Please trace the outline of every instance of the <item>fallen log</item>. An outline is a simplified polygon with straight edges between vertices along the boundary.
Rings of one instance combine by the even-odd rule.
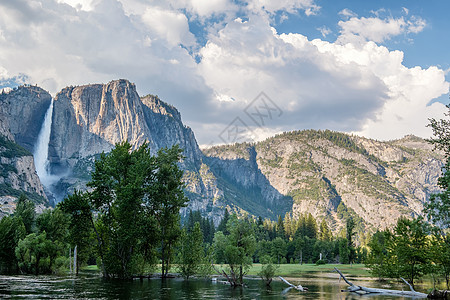
[[[300,284],[298,285],[293,285],[293,284],[289,282],[285,279],[283,277],[279,276],[280,279],[288,285],[291,287],[289,288],[293,288],[299,291],[304,292],[308,290],[308,288],[304,287],[303,288]]]
[[[342,278],[349,286],[347,289],[348,292],[352,292],[360,295],[373,294],[385,295],[394,296],[402,296],[420,298],[427,298],[427,294],[419,292],[416,292],[413,288],[405,279],[401,278],[409,287],[411,291],[405,291],[375,288],[370,288],[362,286],[356,285],[346,279],[342,272],[335,267],[335,271],[339,273],[340,279]]]

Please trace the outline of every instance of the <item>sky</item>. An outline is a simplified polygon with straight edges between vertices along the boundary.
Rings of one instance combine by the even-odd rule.
[[[193,130],[201,146],[247,141],[258,141],[284,131],[311,129],[327,129],[355,134],[380,140],[392,140],[411,134],[430,138],[429,118],[443,118],[449,101],[450,39],[449,0],[381,0],[375,1],[341,0],[44,0],[1,0],[0,5],[0,89],[26,84],[37,84],[55,96],[65,86],[107,82],[122,78],[135,82],[139,95],[153,94],[173,105],[180,111],[184,123]]]

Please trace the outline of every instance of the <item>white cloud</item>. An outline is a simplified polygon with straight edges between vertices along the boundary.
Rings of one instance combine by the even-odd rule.
[[[282,118],[270,120],[270,129],[289,130],[293,128],[327,128],[360,133],[370,137],[385,139],[398,138],[411,132],[424,137],[430,134],[425,126],[429,117],[441,117],[440,112],[445,111],[442,104],[438,103],[428,106],[430,101],[448,91],[448,84],[445,80],[444,71],[434,67],[425,70],[418,68],[410,69],[402,65],[404,54],[400,51],[391,51],[372,42],[365,42],[360,45],[332,43],[319,40],[310,41],[301,34],[278,34],[267,22],[255,17],[246,22],[238,19],[228,25],[202,49],[201,72],[207,84],[221,95],[227,95],[237,100],[221,108],[221,113],[231,121],[234,115],[245,116],[241,112],[260,91],[264,91],[274,100],[284,113]]]
[[[368,70],[353,64],[344,64],[332,55],[320,52],[316,45],[300,34],[279,34],[264,21],[258,18],[252,18],[247,22],[238,19],[229,24],[216,37],[211,39],[201,52],[202,58],[200,69],[207,84],[221,95],[227,95],[237,100],[221,108],[221,113],[230,120],[236,115],[240,114],[256,95],[263,91],[276,102],[283,112],[283,118],[270,119],[270,127],[285,129],[294,128],[331,128],[344,130],[361,125],[365,118],[375,117],[372,112],[382,106],[386,90],[381,81]]]
[[[351,9],[346,8],[342,10],[339,13],[339,15],[350,18],[351,17],[357,17],[357,14],[350,10]]]
[[[340,43],[348,43],[348,42],[356,44],[368,41],[373,41],[377,43],[381,43],[395,36],[405,33],[417,33],[423,30],[426,25],[426,21],[418,17],[413,16],[407,21],[404,17],[396,18],[389,17],[389,18],[382,19],[378,17],[360,17],[362,18],[352,17],[346,21],[339,21],[338,25],[341,27],[340,36],[337,41]]]
[[[325,26],[323,26],[316,29],[321,33],[321,35],[325,38],[331,33],[332,33],[331,29]]]
[[[93,4],[94,0],[57,0],[58,3],[65,3],[70,5],[75,8],[79,10],[84,10],[89,11],[93,9]]]
[[[411,19],[412,20],[407,21],[408,26],[407,27],[407,32],[416,33],[423,31],[423,30],[427,25],[426,21],[423,19],[419,17],[412,16]]]
[[[29,76],[30,83],[37,83],[54,93],[65,86],[98,82],[106,82],[115,78],[128,78],[136,81],[141,88],[148,91],[157,87],[167,91],[176,90],[172,85],[185,86],[189,91],[198,87],[194,60],[185,49],[178,47],[177,43],[193,44],[193,37],[188,30],[187,22],[185,16],[156,9],[153,17],[161,22],[161,26],[153,24],[144,26],[140,17],[126,15],[120,2],[112,0],[97,1],[91,11],[77,10],[50,0],[45,1],[19,1],[12,5],[4,5],[0,10],[0,27],[6,40],[0,40],[0,65],[12,74],[24,73]],[[171,28],[164,31],[164,24]],[[170,62],[179,61],[178,66]],[[180,79],[182,73],[186,78]]]
[[[189,30],[189,26],[187,17],[184,14],[174,11],[162,9],[158,7],[152,7],[146,9],[142,17],[143,22],[149,27],[150,31],[152,31],[160,38],[164,39],[172,47],[182,44],[186,46],[193,46],[195,42],[195,37]]]
[[[179,6],[181,3],[185,7],[191,12],[201,17],[210,17],[215,14],[219,14],[224,13],[230,11],[235,11],[237,8],[234,3],[228,0],[185,0],[181,1],[177,1]]]
[[[276,1],[268,0],[248,0],[248,6],[251,11],[257,11],[263,9],[270,13],[274,13],[278,11],[285,11],[289,13],[294,13],[300,10],[304,11],[304,13],[308,16],[317,14],[320,9],[320,6],[316,5],[314,0],[280,0]]]
[[[0,81],[36,83],[54,93],[65,86],[109,81],[118,78],[127,78],[135,82],[140,94],[153,93],[180,109],[184,121],[193,128],[200,143],[219,142],[218,135],[237,117],[250,127],[257,140],[279,131],[308,128],[324,128],[360,133],[381,139],[395,137],[410,133],[426,135],[425,125],[428,117],[438,117],[443,105],[439,103],[427,106],[430,101],[449,90],[443,71],[435,67],[425,69],[402,66],[403,52],[390,50],[376,44],[396,35],[420,32],[427,23],[418,17],[390,18],[359,18],[347,9],[340,14],[350,19],[341,22],[341,36],[336,43],[310,39],[300,34],[279,34],[270,24],[273,13],[317,12],[318,8],[314,1],[304,0],[279,1],[253,0],[238,7],[229,0],[217,0],[210,2],[196,0],[172,1],[110,0],[77,1],[35,0],[0,1]],[[282,117],[272,117],[263,128],[256,126],[245,110],[262,90],[283,112]],[[190,32],[188,20],[197,19],[208,28],[207,44],[203,47],[197,44],[194,35]],[[238,12],[248,17],[248,21],[233,17]],[[329,27],[320,27],[324,36],[330,33]],[[195,60],[195,49],[199,49],[200,63]]]
[[[376,117],[367,119],[360,130],[353,131],[364,136],[380,139],[391,139],[398,138],[411,133],[424,137],[429,137],[431,133],[430,129],[426,127],[429,118],[442,118],[446,108],[440,103],[428,104],[434,99],[449,91],[449,84],[445,79],[444,71],[434,67],[423,69],[419,67],[409,68],[402,65],[404,54],[400,51],[391,51],[370,41],[362,47],[356,47],[350,44],[341,45],[315,40],[314,42],[321,52],[331,54],[344,64],[355,64],[370,71],[381,80],[388,90],[383,106],[376,112]]]

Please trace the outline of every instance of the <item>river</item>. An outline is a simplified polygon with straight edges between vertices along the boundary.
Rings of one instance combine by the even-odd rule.
[[[187,281],[179,278],[162,280],[154,278],[150,279],[125,281],[115,280],[106,280],[95,274],[87,273],[77,277],[45,276],[0,276],[0,298],[5,299],[356,299],[360,300],[365,299],[375,300],[382,299],[411,299],[409,298],[382,296],[363,296],[353,295],[340,290],[346,288],[346,283],[338,281],[338,276],[321,278],[316,277],[291,279],[292,283],[302,285],[309,288],[308,292],[302,293],[292,289],[286,292],[287,285],[279,281],[274,281],[269,289],[258,279],[246,279],[247,288],[233,288],[227,285],[202,279],[195,279]],[[392,288],[375,281],[354,281],[363,285],[375,287]],[[392,287],[402,289],[401,285]]]

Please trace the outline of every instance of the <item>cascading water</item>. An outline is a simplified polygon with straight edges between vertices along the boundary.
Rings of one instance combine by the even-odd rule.
[[[45,115],[43,124],[38,136],[34,151],[34,158],[36,170],[39,177],[43,185],[48,188],[59,179],[58,177],[50,174],[49,168],[48,153],[50,137],[52,121],[53,107],[54,102],[53,98],[49,107]]]

